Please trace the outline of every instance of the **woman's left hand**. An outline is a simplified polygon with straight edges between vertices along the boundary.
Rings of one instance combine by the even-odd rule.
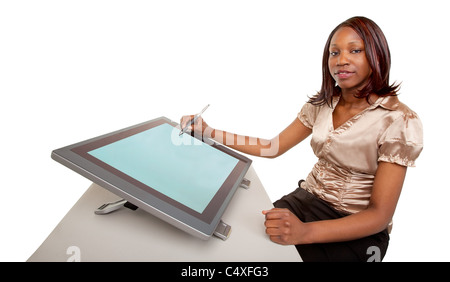
[[[274,208],[270,210],[265,210],[262,212],[265,216],[265,222],[266,232],[269,236],[271,241],[279,244],[286,245],[295,245],[300,243],[301,239],[305,232],[305,224],[295,215],[288,209]]]

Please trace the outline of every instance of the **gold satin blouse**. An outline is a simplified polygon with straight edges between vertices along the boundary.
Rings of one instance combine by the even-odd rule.
[[[327,202],[338,211],[349,214],[363,210],[368,207],[375,175],[379,161],[390,162],[405,166],[415,166],[415,161],[423,149],[423,133],[422,124],[416,113],[400,102],[396,96],[379,97],[376,102],[335,129],[333,128],[332,112],[341,97],[337,96],[333,98],[332,109],[327,105],[315,106],[307,102],[298,114],[299,121],[312,130],[311,146],[318,159],[312,170],[305,180],[303,188]]]

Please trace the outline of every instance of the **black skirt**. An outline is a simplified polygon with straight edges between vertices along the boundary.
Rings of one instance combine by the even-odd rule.
[[[330,262],[339,261],[357,261],[361,262],[372,261],[382,261],[387,251],[389,240],[388,229],[370,236],[354,240],[341,242],[308,244],[296,245],[297,250],[304,261],[326,261]],[[328,203],[319,198],[300,187],[303,180],[299,180],[299,188],[273,203],[276,208],[287,208],[299,218],[302,222],[310,222],[324,220],[341,218],[348,215],[340,212],[331,207]]]

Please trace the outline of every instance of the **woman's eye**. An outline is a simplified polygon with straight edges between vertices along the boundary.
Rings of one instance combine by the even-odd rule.
[[[358,54],[356,53],[360,53],[363,51],[360,49],[354,49],[356,50],[352,50],[351,53]]]
[[[334,56],[338,55],[338,52],[334,51],[331,51],[330,54],[330,56]]]

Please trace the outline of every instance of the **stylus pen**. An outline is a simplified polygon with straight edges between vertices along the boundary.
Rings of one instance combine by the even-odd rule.
[[[188,130],[189,126],[195,123],[196,121],[204,112],[209,106],[209,104],[205,106],[200,113],[196,114],[192,120],[180,131],[179,136],[180,136]]]

